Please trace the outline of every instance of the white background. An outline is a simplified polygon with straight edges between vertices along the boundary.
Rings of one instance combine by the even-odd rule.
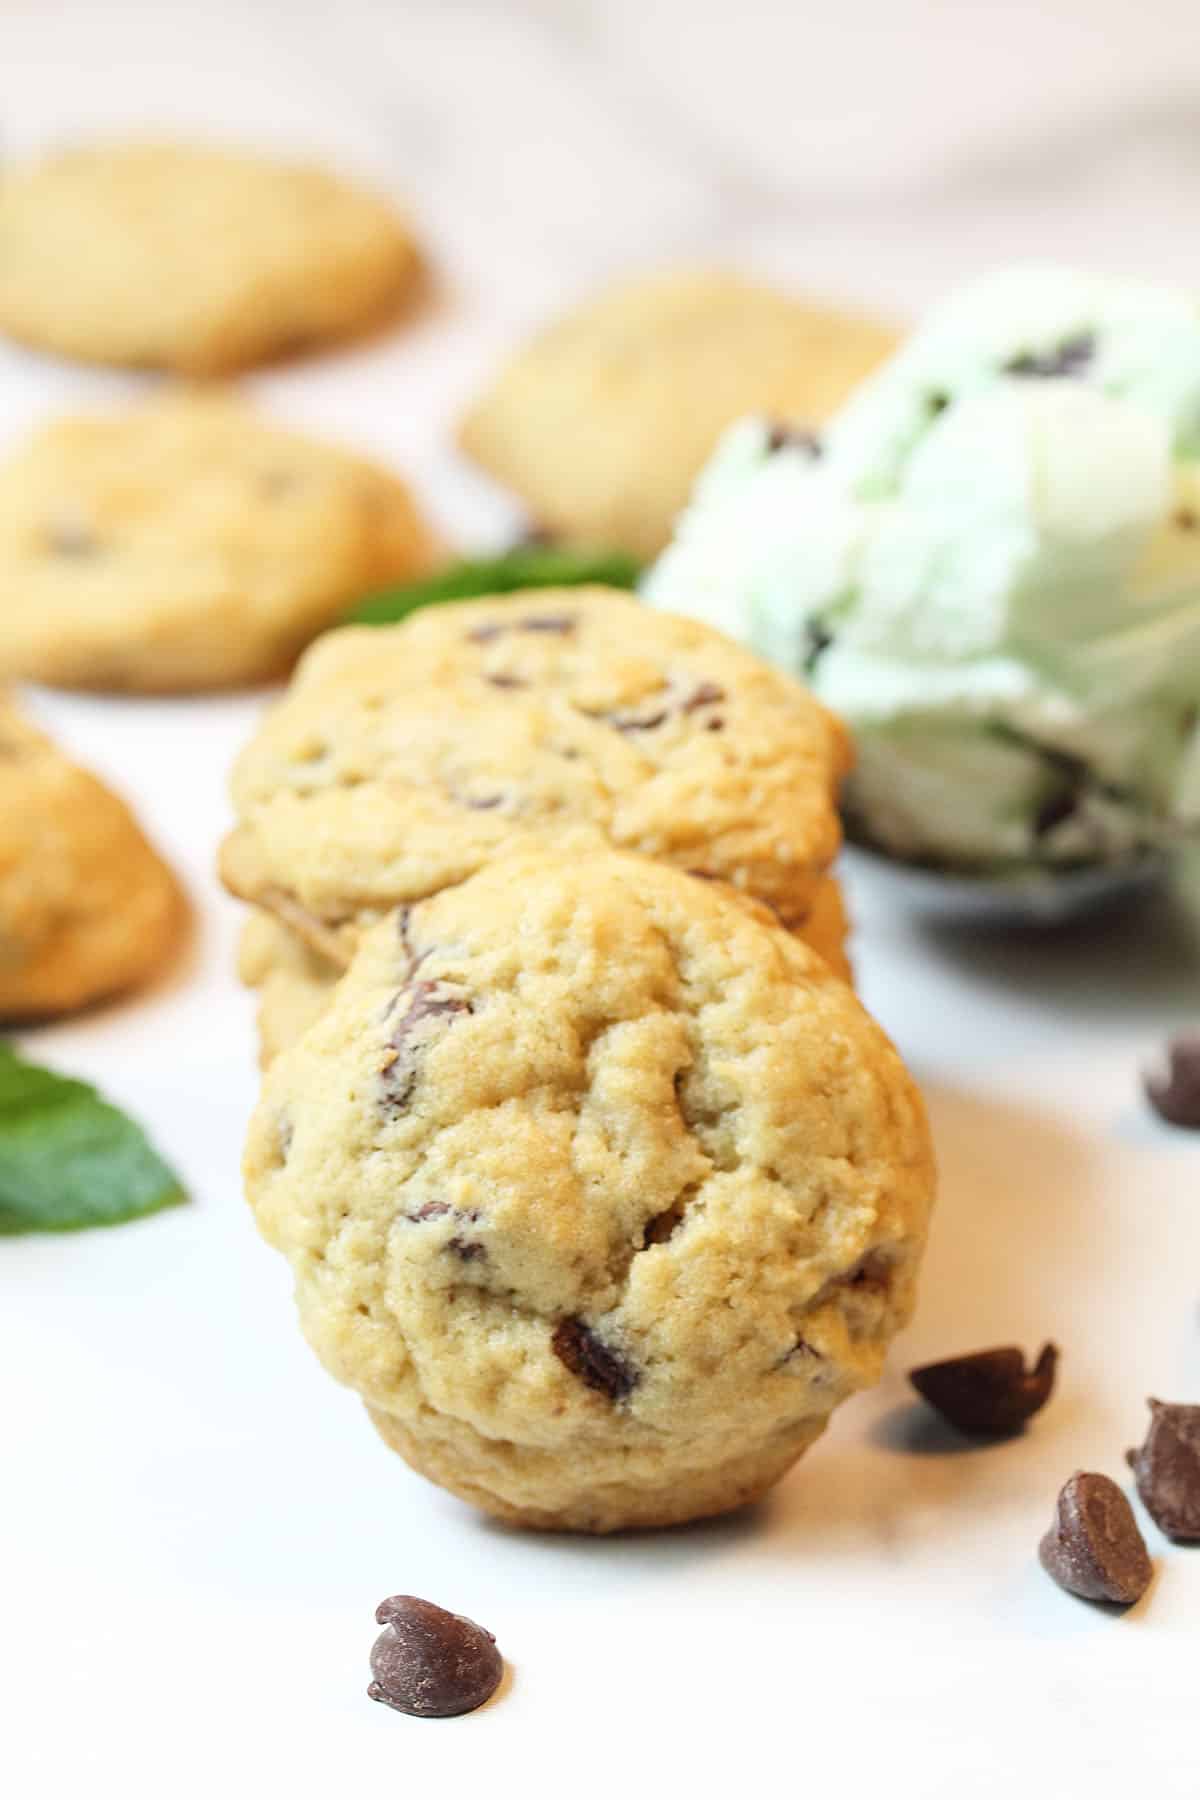
[[[158,703],[42,695],[33,702],[74,749],[124,788],[188,881],[197,913],[191,948],[153,993],[25,1037],[27,1051],[98,1081],[145,1120],[193,1193],[190,1207],[108,1233],[0,1242],[0,1789],[20,1800],[85,1792],[138,1799],[195,1795],[724,1793],[762,1779],[786,1791],[912,1797],[1196,1795],[1195,1678],[1200,1559],[1146,1531],[1161,1572],[1146,1602],[1121,1619],[1068,1599],[1039,1572],[1034,1551],[1062,1479],[1082,1465],[1124,1478],[1122,1451],[1142,1435],[1145,1395],[1200,1400],[1200,1143],[1156,1125],[1139,1101],[1139,1071],[1166,1033],[1198,1015],[1196,913],[1167,902],[1067,938],[994,940],[930,933],[901,915],[886,882],[855,880],[862,988],[925,1082],[942,1162],[943,1194],[919,1314],[880,1390],[854,1404],[769,1503],[751,1515],[685,1532],[598,1543],[512,1535],[423,1484],[377,1443],[353,1399],[327,1382],[294,1330],[285,1268],[256,1240],[238,1190],[239,1139],[255,1091],[249,1006],[229,972],[237,915],[211,877],[228,765],[262,700]],[[884,310],[912,311],[962,273],[1018,255],[1062,255],[1200,284],[1200,32],[1193,2],[844,0],[836,8],[675,0],[194,5],[0,4],[0,120],[5,154],[89,129],[151,123],[315,149],[386,184],[411,204],[440,267],[438,302],[404,335],[253,381],[273,410],[394,459],[464,542],[502,539],[509,509],[454,460],[446,425],[501,346],[530,320],[608,270],[686,254],[721,255]],[[512,1672],[497,1702],[464,1721],[410,1722],[364,1699],[375,1603],[410,1590],[472,1614],[496,1632]],[[1025,1440],[970,1450],[920,1428],[902,1372],[924,1357],[1052,1334],[1065,1352],[1059,1394]],[[138,385],[0,349],[0,437],[8,440],[51,408]]]

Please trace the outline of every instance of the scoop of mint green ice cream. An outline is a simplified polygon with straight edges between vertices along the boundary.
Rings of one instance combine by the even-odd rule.
[[[1200,306],[1167,291],[1052,272],[1013,272],[979,283],[945,308],[833,418],[820,446],[752,419],[732,428],[701,478],[674,540],[644,584],[650,603],[703,618],[799,674],[854,728],[860,759],[846,799],[853,830],[895,855],[942,866],[984,870],[1117,862],[1200,829]]]

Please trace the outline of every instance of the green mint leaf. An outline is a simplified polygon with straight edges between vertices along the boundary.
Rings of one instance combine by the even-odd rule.
[[[423,606],[538,588],[596,584],[632,590],[642,570],[636,560],[622,551],[584,551],[535,545],[520,546],[497,558],[458,562],[421,582],[387,588],[364,598],[347,614],[343,622],[376,625],[398,622]]]
[[[174,1172],[162,1161],[137,1125],[87,1084],[23,1061],[8,1045],[0,1042],[0,1236],[35,1231],[61,1231],[124,1222],[184,1201],[186,1196]]]

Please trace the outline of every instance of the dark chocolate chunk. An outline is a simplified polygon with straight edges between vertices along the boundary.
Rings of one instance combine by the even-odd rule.
[[[1149,1514],[1167,1537],[1180,1542],[1200,1542],[1200,1405],[1169,1404],[1150,1399],[1151,1422],[1142,1447],[1128,1452],[1127,1460],[1135,1475],[1139,1494]]]
[[[1041,353],[1029,351],[1018,354],[1003,365],[1003,372],[1020,377],[1039,378],[1071,377],[1082,374],[1093,360],[1096,352],[1096,340],[1091,332],[1083,332],[1063,340],[1055,349]]]
[[[685,1215],[685,1202],[681,1199],[649,1220],[643,1229],[642,1248],[665,1243],[674,1233],[682,1223]]]
[[[381,1070],[385,1104],[389,1112],[396,1113],[402,1110],[411,1097],[417,1081],[419,1053],[439,1027],[453,1023],[456,1017],[474,1011],[470,1000],[437,981],[421,980],[407,990],[409,1005],[393,1026]]]
[[[1185,1035],[1172,1040],[1167,1049],[1168,1065],[1166,1073],[1147,1073],[1143,1079],[1144,1090],[1152,1108],[1165,1122],[1184,1129],[1200,1130],[1200,1035]]]
[[[658,728],[665,722],[669,715],[665,708],[648,714],[615,714],[611,716],[611,722],[619,732],[627,732],[648,731]]]
[[[453,1209],[447,1202],[435,1201],[424,1202],[415,1212],[403,1215],[411,1222],[423,1222],[448,1215]]]
[[[1085,1599],[1128,1605],[1138,1600],[1150,1584],[1154,1569],[1128,1499],[1119,1487],[1104,1474],[1077,1472],[1065,1485],[1058,1496],[1055,1521],[1040,1543],[1039,1558],[1047,1573],[1067,1591]]]
[[[1052,1343],[1045,1344],[1033,1368],[1027,1371],[1023,1352],[1015,1347],[1004,1347],[928,1364],[911,1370],[908,1378],[922,1398],[955,1428],[967,1436],[1003,1437],[1015,1434],[1050,1399],[1059,1353]]]
[[[587,1385],[614,1402],[626,1397],[640,1380],[640,1373],[618,1353],[603,1343],[580,1318],[570,1317],[560,1321],[552,1336],[551,1346],[555,1354],[571,1372]]]
[[[450,1717],[473,1711],[489,1699],[500,1683],[504,1664],[492,1634],[469,1619],[411,1595],[398,1595],[383,1601],[376,1611],[376,1620],[384,1629],[375,1641],[370,1658],[372,1677],[367,1696],[407,1715],[423,1718]]]
[[[518,622],[518,628],[525,632],[564,636],[572,634],[576,627],[576,621],[569,615],[548,614],[524,615]]]
[[[707,680],[699,683],[689,696],[682,702],[682,711],[687,714],[707,706],[721,702],[726,698],[725,690],[717,684]]]
[[[765,446],[768,452],[773,454],[785,448],[800,449],[816,461],[824,453],[820,438],[812,431],[776,421],[769,428]]]

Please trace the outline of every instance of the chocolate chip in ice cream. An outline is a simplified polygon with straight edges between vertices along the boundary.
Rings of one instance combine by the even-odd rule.
[[[1153,1566],[1129,1501],[1120,1488],[1104,1474],[1077,1472],[1065,1485],[1058,1496],[1054,1523],[1041,1541],[1039,1555],[1043,1568],[1063,1589],[1082,1598],[1129,1606],[1142,1596],[1152,1580]]]
[[[1169,1404],[1150,1399],[1151,1423],[1141,1448],[1127,1452],[1127,1460],[1136,1478],[1138,1493],[1150,1516],[1167,1537],[1180,1542],[1200,1542],[1200,1405]]]
[[[923,1399],[964,1435],[987,1438],[1008,1437],[1020,1431],[1027,1421],[1047,1403],[1053,1388],[1058,1357],[1056,1346],[1047,1342],[1033,1367],[1027,1371],[1023,1352],[1017,1347],[996,1348],[924,1365],[910,1371],[909,1379]]]
[[[1095,357],[1096,343],[1094,334],[1082,331],[1065,339],[1053,349],[1045,352],[1027,351],[1013,357],[1004,366],[1004,372],[1019,377],[1051,379],[1078,376],[1087,369]]]
[[[409,1716],[425,1718],[453,1717],[479,1708],[495,1692],[503,1672],[503,1661],[492,1634],[469,1619],[414,1596],[400,1595],[384,1600],[376,1610],[376,1620],[384,1628],[371,1650],[372,1679],[367,1696]]]
[[[1164,1121],[1182,1129],[1200,1130],[1200,1035],[1191,1034],[1175,1038],[1167,1047],[1167,1072],[1150,1072],[1144,1078],[1144,1090],[1153,1109]]]

